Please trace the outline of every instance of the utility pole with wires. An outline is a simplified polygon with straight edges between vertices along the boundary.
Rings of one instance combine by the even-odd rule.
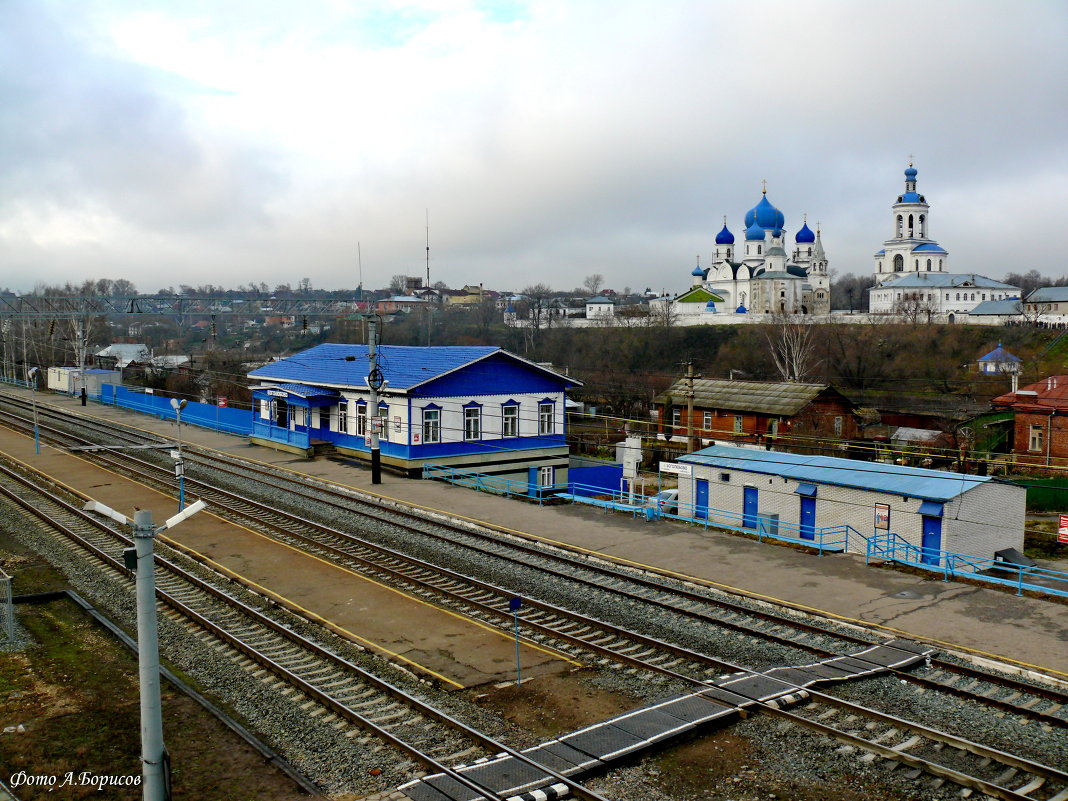
[[[694,400],[695,396],[694,387],[694,380],[702,377],[695,373],[692,361],[688,360],[685,364],[686,368],[686,373],[685,377],[687,384],[686,394],[687,404],[687,453],[692,453],[695,449],[695,440],[693,420],[694,410]]]

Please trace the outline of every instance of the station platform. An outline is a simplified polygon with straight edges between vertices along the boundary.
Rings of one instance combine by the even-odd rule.
[[[843,554],[821,556],[720,531],[693,527],[675,520],[652,520],[578,504],[542,506],[431,481],[406,478],[383,471],[381,484],[372,486],[369,468],[362,462],[321,457],[311,460],[247,443],[248,439],[183,425],[183,440],[470,521],[475,521],[637,565],[646,565],[760,599],[781,603],[876,628],[891,637],[906,637],[1035,670],[1068,682],[1068,604],[1050,599],[1017,596],[1008,591],[943,580],[883,566],[866,566],[863,557]],[[69,412],[117,421],[165,436],[176,437],[175,422],[91,402],[83,408],[76,397],[39,395],[39,401]]]

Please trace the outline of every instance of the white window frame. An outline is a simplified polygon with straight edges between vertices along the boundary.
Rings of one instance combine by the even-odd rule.
[[[744,417],[741,415],[735,415],[733,425],[733,433],[738,434],[744,433]]]
[[[366,436],[368,432],[367,425],[367,403],[358,403],[356,406],[356,416],[355,420],[356,424],[356,435],[361,436]]]
[[[703,414],[703,430],[712,430],[712,412],[706,410]]]
[[[520,436],[519,417],[519,404],[507,404],[502,406],[502,438],[513,438]]]
[[[470,406],[464,408],[464,424],[463,435],[464,441],[480,441],[482,438],[482,410],[481,406]]]
[[[441,442],[441,427],[440,423],[441,413],[441,409],[422,409],[423,444],[435,444]]]
[[[551,435],[555,433],[555,404],[549,403],[539,403],[538,410],[538,429],[539,435]]]
[[[550,487],[554,485],[555,474],[555,468],[552,466],[543,466],[538,468],[538,483],[539,487]]]
[[[1032,452],[1041,452],[1043,448],[1044,433],[1044,426],[1031,424],[1029,428],[1029,445],[1028,450]]]
[[[337,433],[348,433],[348,401],[340,401],[337,405],[338,412],[337,421]]]
[[[837,415],[834,419],[834,435],[841,438],[843,429],[843,417]]]

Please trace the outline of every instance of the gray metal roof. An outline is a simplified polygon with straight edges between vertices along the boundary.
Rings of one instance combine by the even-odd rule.
[[[874,291],[878,289],[895,287],[912,288],[937,287],[942,288],[953,288],[967,285],[982,289],[1015,290],[1019,293],[1019,288],[976,274],[959,274],[928,272],[902,273],[886,280],[880,285],[870,288]]]
[[[972,316],[983,316],[987,315],[1004,316],[1019,315],[1023,313],[1021,302],[1018,298],[993,301],[985,301],[980,303],[966,313]]]
[[[737,411],[749,411],[772,415],[795,415],[829,387],[825,384],[778,382],[735,381],[723,379],[694,379],[694,405],[701,408],[710,408]],[[685,402],[687,387],[687,379],[679,379],[662,395],[655,399],[663,403],[667,395],[671,395],[676,404]]]
[[[1034,290],[1027,298],[1027,302],[1031,303],[1044,302],[1061,302],[1068,301],[1068,287],[1062,286],[1057,287],[1045,287]]]
[[[877,492],[940,502],[946,502],[993,479],[989,477],[950,473],[942,471],[815,455],[802,455],[720,445],[716,445],[678,458],[679,462],[708,465],[719,468],[732,469],[814,483],[860,488]]]

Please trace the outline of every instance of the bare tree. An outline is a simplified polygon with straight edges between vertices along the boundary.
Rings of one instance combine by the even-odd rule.
[[[808,323],[799,315],[778,314],[765,334],[775,366],[783,381],[792,382],[802,382],[808,379],[818,363],[812,325]]]
[[[602,274],[591,274],[584,279],[583,285],[590,295],[597,295],[604,282],[604,278]]]
[[[894,302],[893,312],[912,324],[923,322],[930,323],[939,310],[937,304],[932,295],[913,292],[899,298]]]
[[[392,276],[390,282],[389,289],[392,295],[399,295],[404,294],[407,284],[407,276],[403,274],[397,274]]]

